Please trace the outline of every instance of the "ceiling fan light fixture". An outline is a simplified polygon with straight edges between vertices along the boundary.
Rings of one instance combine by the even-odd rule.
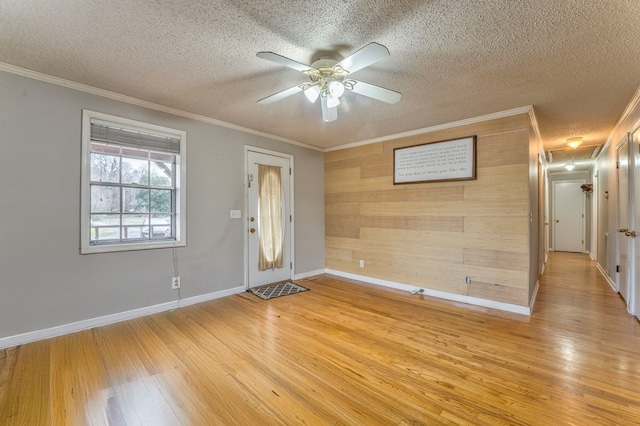
[[[573,137],[566,140],[566,144],[573,149],[575,149],[583,143],[583,138],[581,137]]]
[[[261,104],[268,104],[302,92],[311,103],[315,103],[319,96],[321,101],[322,119],[326,122],[336,121],[337,117],[337,106],[341,103],[339,99],[348,90],[359,95],[390,104],[395,104],[401,99],[401,93],[378,86],[346,78],[353,73],[390,56],[386,47],[373,41],[340,61],[325,57],[315,61],[310,65],[306,65],[273,52],[265,51],[258,52],[255,56],[301,72],[309,78],[310,82],[303,83],[281,91],[257,101]]]
[[[327,107],[329,108],[333,108],[337,107],[340,103],[340,100],[335,96],[330,93],[328,93],[327,96]]]
[[[315,103],[315,102],[318,98],[321,92],[321,90],[319,86],[314,84],[314,85],[309,86],[308,88],[304,90],[304,93],[306,97],[311,103]]]
[[[342,82],[335,80],[334,80],[329,83],[328,88],[329,92],[333,97],[338,98],[342,96],[344,94],[345,88],[344,84]]]

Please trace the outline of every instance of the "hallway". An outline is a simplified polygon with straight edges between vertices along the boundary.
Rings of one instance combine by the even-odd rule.
[[[540,345],[541,356],[547,356],[547,350],[555,353],[555,359],[567,373],[563,387],[586,401],[596,413],[608,406],[613,412],[618,412],[620,417],[604,415],[591,418],[593,423],[640,424],[640,402],[638,398],[640,386],[640,323],[626,311],[624,301],[608,284],[589,257],[583,254],[559,252],[550,252],[549,258],[531,318],[537,337],[545,343]],[[633,416],[624,418],[622,411],[628,409]]]
[[[540,288],[533,311],[532,317],[564,330],[584,336],[603,337],[612,333],[621,337],[629,336],[629,347],[640,346],[640,339],[636,345],[632,344],[633,338],[640,338],[640,323],[632,316],[626,312],[624,300],[612,289],[598,270],[594,261],[584,254],[563,252],[550,252],[544,274],[540,280]]]

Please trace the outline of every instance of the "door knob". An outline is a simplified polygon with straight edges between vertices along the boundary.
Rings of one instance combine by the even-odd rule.
[[[559,223],[559,219],[558,221],[557,218],[555,222],[558,223]]]
[[[636,235],[635,231],[628,231],[624,233],[626,234],[625,235],[629,237],[635,237]]]
[[[253,218],[252,216],[250,219],[251,222],[254,222],[255,220],[254,216]]]
[[[618,228],[617,231],[621,233],[625,233],[629,231],[627,228]]]
[[[250,228],[250,233],[255,233],[256,229],[255,231],[255,228]]]

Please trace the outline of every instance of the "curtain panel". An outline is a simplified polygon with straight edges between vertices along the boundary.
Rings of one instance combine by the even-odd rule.
[[[259,210],[258,215],[259,220],[258,233],[259,244],[258,265],[259,270],[263,270],[279,268],[283,268],[284,228],[284,224],[283,193],[281,179],[281,168],[276,166],[270,166],[259,164],[258,169],[259,200],[258,205]]]

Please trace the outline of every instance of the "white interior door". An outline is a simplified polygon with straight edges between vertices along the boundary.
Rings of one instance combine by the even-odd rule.
[[[584,252],[584,247],[585,219],[584,215],[585,209],[585,202],[581,187],[585,180],[580,181],[562,181],[554,182],[554,251],[580,252]]]
[[[292,157],[284,154],[279,154],[260,150],[254,151],[249,148],[246,152],[247,166],[247,223],[247,287],[251,288],[263,285],[287,280],[292,278],[292,197]],[[260,164],[279,168],[282,191],[281,215],[283,234],[282,254],[283,258],[282,267],[270,267],[266,269],[259,267],[260,235],[265,229],[264,223],[261,228],[260,217],[259,173],[258,168]]]
[[[617,146],[618,175],[618,264],[617,284],[619,293],[628,304],[629,298],[629,243],[629,239],[625,234],[629,227],[629,188],[628,171],[629,148],[628,136]]]

